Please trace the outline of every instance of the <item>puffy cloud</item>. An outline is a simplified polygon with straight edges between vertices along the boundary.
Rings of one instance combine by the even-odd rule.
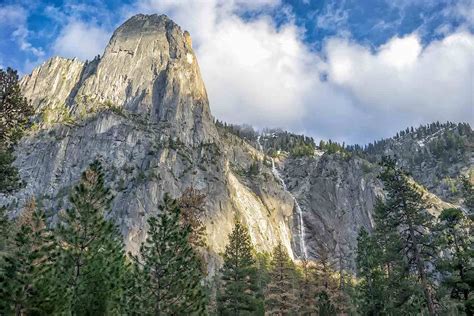
[[[392,136],[398,129],[438,120],[473,121],[473,37],[471,33],[458,31],[424,47],[416,33],[400,38],[396,37],[375,49],[367,47],[343,38],[334,38],[326,40],[320,53],[310,50],[301,35],[303,31],[294,25],[291,19],[285,24],[276,27],[270,13],[281,8],[281,3],[272,0],[256,1],[164,1],[142,0],[128,14],[139,12],[167,14],[183,27],[191,32],[214,115],[229,122],[248,123],[258,127],[282,127],[297,132],[304,132],[317,137],[330,138],[352,142],[364,142],[385,136]],[[250,11],[251,19],[243,19],[239,13],[243,10]],[[334,9],[335,16],[344,20],[344,16]]]
[[[300,122],[305,113],[305,97],[313,87],[314,81],[318,81],[318,56],[311,53],[301,39],[301,30],[291,23],[278,27],[268,13],[279,6],[280,2],[271,0],[251,1],[190,1],[185,3],[172,1],[144,1],[139,3],[133,12],[166,13],[184,28],[190,31],[209,95],[213,112],[218,118],[237,123],[247,123],[262,127],[267,126],[276,126],[289,127]],[[238,14],[244,11],[257,14],[252,18],[246,20]]]
[[[382,122],[388,118],[392,122],[388,125],[380,125],[379,129],[386,128],[393,130],[396,125],[422,123],[438,120],[467,121],[473,122],[473,113],[474,35],[464,32],[458,32],[450,35],[441,40],[432,42],[423,48],[418,37],[414,34],[401,38],[393,38],[373,52],[370,49],[345,40],[333,39],[328,41],[325,50],[327,57],[328,82],[337,86],[349,94],[358,107],[365,109],[377,117],[382,118]]]
[[[83,60],[89,59],[90,61],[95,56],[102,53],[109,40],[111,34],[107,30],[92,23],[87,23],[78,20],[72,19],[63,27],[59,35],[56,39],[53,45],[53,50],[55,54],[65,57],[69,57],[71,58],[76,57]]]

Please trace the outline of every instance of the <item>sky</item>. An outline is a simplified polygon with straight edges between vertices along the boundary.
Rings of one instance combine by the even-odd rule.
[[[217,118],[232,123],[252,125],[257,128],[280,128],[314,137],[361,144],[394,135],[398,130],[435,121],[474,122],[474,9],[472,0],[202,0],[130,0],[126,1],[72,0],[52,1],[0,0],[0,68],[10,66],[25,74],[54,55],[89,60],[102,53],[113,31],[128,18],[137,13],[150,13],[166,14],[190,33],[209,96],[212,114]]]

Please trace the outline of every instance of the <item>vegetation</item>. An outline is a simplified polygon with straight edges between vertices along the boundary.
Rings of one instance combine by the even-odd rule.
[[[257,274],[257,269],[256,260],[253,254],[253,249],[248,231],[239,220],[236,220],[235,226],[229,237],[229,243],[226,247],[223,257],[224,261],[220,274],[221,273],[218,297],[218,310],[221,315],[251,315],[257,311],[260,303],[258,299]]]
[[[267,286],[265,296],[265,309],[267,313],[279,315],[295,314],[298,310],[298,297],[296,285],[296,269],[294,264],[289,257],[281,242],[275,248],[273,252],[271,266],[269,273],[270,277],[270,281]]]
[[[29,118],[33,113],[33,109],[22,95],[20,89],[18,81],[18,75],[16,71],[8,67],[7,70],[0,69],[0,193],[10,193],[16,190],[22,186],[17,169],[12,164],[15,159],[13,152],[14,147],[29,124]]]
[[[190,227],[189,238],[189,243],[196,249],[205,247],[206,243],[206,229],[202,220],[205,210],[204,206],[206,201],[206,195],[202,193],[198,190],[191,186],[192,187],[187,187],[178,201],[179,207],[181,210],[180,223],[183,228]]]
[[[322,140],[321,140],[319,144],[319,149],[324,151],[329,154],[333,154],[338,152],[343,153],[347,153],[345,146],[345,144],[340,144],[331,140],[329,140],[326,142]]]
[[[464,215],[463,211],[455,209],[445,209],[436,220],[428,213],[429,205],[403,170],[397,167],[392,159],[386,158],[382,162],[383,170],[380,177],[384,184],[387,195],[386,201],[379,200],[376,207],[375,230],[370,236],[365,230],[361,230],[358,240],[357,262],[359,282],[357,289],[357,304],[359,312],[364,315],[421,314],[437,315],[441,314],[472,315],[473,262],[471,228],[472,230],[472,219]]]
[[[435,263],[438,270],[443,277],[441,282],[442,290],[441,295],[446,295],[458,305],[455,311],[461,313],[463,309],[468,313],[474,311],[474,300],[473,296],[474,286],[474,267],[472,262],[474,257],[473,238],[469,233],[472,226],[472,220],[468,219],[462,210],[450,208],[443,210],[439,217],[435,228],[436,240],[436,247],[445,251],[444,255],[437,258]]]
[[[104,181],[104,176],[100,162],[94,161],[83,174],[78,185],[74,187],[70,195],[71,208],[60,214],[60,222],[55,231],[59,248],[59,256],[54,277],[57,281],[58,292],[64,305],[64,309],[73,313],[100,314],[110,309],[115,310],[120,297],[120,284],[125,262],[125,257],[123,251],[122,239],[115,224],[104,217],[109,214],[111,202],[113,198]]]
[[[201,264],[190,243],[191,224],[180,225],[181,210],[177,201],[165,195],[163,204],[160,208],[160,215],[156,217],[150,217],[148,221],[149,226],[147,239],[141,246],[139,256],[132,256],[135,266],[135,274],[137,280],[128,293],[129,297],[127,307],[128,312],[139,315],[181,315],[200,314],[204,313],[206,305],[206,298],[204,290],[201,284],[202,277]]]
[[[313,138],[302,135],[298,135],[290,133],[285,131],[279,130],[265,130],[261,140],[262,145],[265,152],[271,156],[276,156],[278,152],[283,151],[289,153],[290,157],[298,158],[308,156],[313,156],[316,146],[314,142]]]
[[[323,242],[314,250],[316,258],[295,263],[289,256],[284,245],[279,242],[271,254],[255,253],[246,225],[237,219],[223,255],[223,264],[210,288],[206,289],[205,227],[202,220],[207,195],[192,187],[186,189],[177,201],[165,194],[156,216],[149,216],[147,237],[137,254],[125,254],[121,235],[111,217],[113,197],[107,185],[101,163],[96,160],[84,171],[80,180],[69,192],[69,209],[59,212],[57,223],[53,224],[33,199],[28,203],[20,216],[13,220],[7,218],[4,208],[0,209],[0,315],[199,315],[216,313],[220,315],[417,315],[473,315],[474,283],[472,221],[471,213],[458,209],[446,209],[435,219],[428,211],[430,206],[404,171],[397,167],[393,159],[382,159],[381,177],[387,197],[377,202],[375,213],[375,228],[370,233],[363,229],[359,232],[356,262],[357,276],[344,269],[343,253],[331,250]],[[471,183],[465,180],[463,190],[465,205],[472,210],[473,190]]]
[[[50,257],[51,251],[53,244],[51,232],[46,228],[44,213],[36,209],[35,200],[31,200],[23,211],[22,215],[18,218],[16,222],[11,224],[8,231],[2,231],[2,238],[6,238],[8,248],[6,250],[4,242],[2,249],[2,258],[1,265],[2,276],[0,280],[0,294],[2,298],[0,301],[0,307],[3,314],[15,314],[19,315],[32,314],[37,310],[39,306],[43,307],[48,304],[48,299],[46,281],[43,276],[48,273],[52,261]]]

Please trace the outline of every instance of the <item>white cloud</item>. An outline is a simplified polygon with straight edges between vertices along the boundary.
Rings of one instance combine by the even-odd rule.
[[[332,39],[326,45],[327,62],[329,81],[351,95],[352,99],[360,107],[368,110],[375,115],[394,120],[388,127],[403,124],[403,117],[410,117],[413,122],[427,122],[437,120],[474,121],[473,112],[474,103],[473,99],[474,51],[474,37],[471,33],[462,32],[452,34],[439,41],[433,42],[423,49],[419,38],[414,34],[401,38],[394,38],[374,52],[369,49],[350,42],[346,40]]]
[[[97,55],[102,54],[111,34],[106,30],[92,23],[86,23],[82,21],[71,19],[62,29],[59,35],[56,39],[53,45],[53,49],[54,53],[60,56],[72,58],[76,57],[83,60],[91,60]]]
[[[280,5],[279,1],[266,0],[258,1],[225,1],[190,1],[186,2],[164,1],[143,1],[138,4],[133,12],[165,13],[183,27],[191,32],[195,48],[209,95],[214,115],[232,122],[247,123],[259,126],[286,126],[301,119],[304,114],[304,98],[314,79],[309,69],[317,70],[317,56],[311,54],[300,39],[300,30],[293,25],[289,24],[277,29],[271,17],[265,14],[265,10],[271,10]],[[237,13],[243,11],[250,11],[262,13],[256,18],[245,21]]]
[[[44,56],[44,51],[38,47],[34,47],[28,40],[28,36],[31,34],[27,27],[27,21],[28,13],[23,7],[15,5],[8,5],[6,6],[0,7],[0,27],[5,28],[10,27],[14,29],[11,33],[12,40],[18,43],[19,48],[23,51],[28,52],[39,58]]]
[[[24,24],[26,22],[27,14],[26,10],[20,6],[12,5],[6,5],[8,6],[4,6],[0,7],[0,20],[3,26],[4,25],[12,25],[16,23],[20,24]]]
[[[348,142],[367,141],[384,136],[390,136],[401,128],[437,120],[468,121],[473,122],[473,35],[468,32],[451,33],[442,40],[423,47],[416,33],[402,38],[394,38],[374,50],[342,38],[333,38],[324,43],[323,53],[319,54],[310,50],[301,37],[303,30],[297,28],[291,20],[278,28],[267,12],[281,8],[279,1],[223,1],[219,0],[199,1],[163,1],[143,0],[126,13],[165,13],[184,28],[190,31],[209,95],[212,111],[217,118],[236,123],[248,123],[258,127],[281,127],[319,137],[338,139]],[[236,13],[248,10],[261,13],[250,19],[243,19]],[[333,7],[332,18],[344,23],[344,14]]]

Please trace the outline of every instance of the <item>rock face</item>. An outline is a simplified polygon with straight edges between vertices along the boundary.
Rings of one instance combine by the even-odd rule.
[[[303,219],[305,235],[305,242],[309,258],[319,258],[322,247],[331,254],[336,265],[342,264],[345,269],[355,271],[355,258],[358,234],[361,227],[371,232],[374,224],[373,211],[377,197],[384,197],[383,186],[377,176],[380,171],[379,166],[357,156],[345,157],[337,153],[332,155],[326,154],[319,156],[294,159],[290,158],[285,161],[283,171],[288,188],[298,200],[303,212]],[[446,203],[433,194],[420,187],[425,197],[432,206],[431,211],[435,216],[444,208],[454,207],[453,205]],[[294,248],[297,256],[302,256],[297,246],[299,234],[294,233]],[[299,226],[294,222],[294,231],[298,232]]]
[[[283,170],[288,187],[298,200],[303,210],[306,241],[309,258],[316,258],[320,256],[319,250],[323,247],[336,256],[342,255],[347,260],[345,267],[355,269],[352,259],[355,254],[359,229],[363,227],[370,231],[373,226],[372,212],[377,196],[382,196],[382,186],[376,175],[377,169],[358,158],[343,159],[340,155],[324,155],[320,157],[293,159],[287,159]]]
[[[307,251],[310,258],[316,258],[323,243],[331,253],[347,257],[346,268],[352,269],[357,232],[361,226],[371,230],[373,223],[371,216],[375,199],[381,192],[381,185],[376,178],[377,168],[362,158],[347,159],[334,154],[295,159],[291,158],[278,160],[275,165],[281,173],[276,174],[270,159],[254,141],[248,141],[215,124],[211,115],[207,96],[189,34],[165,16],[151,15],[137,15],[127,21],[115,31],[103,55],[87,63],[55,57],[45,63],[21,80],[21,89],[37,110],[37,127],[21,141],[16,150],[16,165],[27,186],[13,196],[0,196],[0,205],[8,205],[13,216],[17,215],[28,198],[35,197],[38,203],[51,212],[54,223],[57,211],[67,206],[68,191],[78,180],[82,171],[95,159],[101,160],[106,172],[106,179],[115,196],[110,217],[118,223],[128,249],[134,252],[145,237],[148,217],[156,213],[165,191],[177,198],[189,185],[201,190],[207,195],[205,221],[207,232],[209,272],[211,276],[220,260],[218,254],[223,252],[236,218],[240,219],[248,228],[256,250],[269,252],[281,240],[292,258],[301,258],[301,222],[298,217],[295,199],[301,206]]]
[[[214,141],[217,135],[210,112],[207,95],[200,73],[196,58],[192,49],[189,33],[182,31],[179,26],[165,16],[151,15],[136,15],[127,21],[115,31],[102,57],[85,64],[75,60],[69,60],[56,57],[43,64],[21,82],[22,89],[38,110],[53,109],[64,105],[73,118],[82,118],[92,112],[99,111],[105,107],[110,106],[138,114],[155,123],[160,123],[170,129],[176,137],[186,144],[196,144]]]
[[[205,221],[207,229],[210,259],[209,270],[213,270],[219,253],[223,251],[236,216],[248,226],[254,244],[259,251],[270,251],[281,240],[292,257],[292,200],[273,177],[269,167],[262,166],[259,176],[249,176],[250,166],[263,158],[262,153],[233,135],[218,132],[210,113],[206,92],[192,48],[190,36],[165,16],[149,15],[136,15],[116,30],[102,57],[88,63],[56,58],[45,63],[21,81],[21,86],[25,95],[35,106],[40,117],[40,129],[23,138],[16,151],[16,165],[28,186],[15,195],[0,197],[0,204],[9,204],[13,215],[17,213],[28,198],[35,197],[40,204],[55,213],[67,204],[67,192],[79,178],[82,171],[95,159],[101,160],[107,173],[107,181],[115,195],[112,216],[119,224],[129,250],[136,251],[141,241],[145,238],[147,217],[156,213],[165,191],[178,198],[187,187],[192,185],[207,194]],[[52,119],[45,123],[45,112]],[[49,82],[54,82],[53,89],[48,89]]]
[[[413,178],[431,192],[451,203],[460,204],[462,200],[460,175],[469,178],[474,183],[474,141],[474,133],[468,124],[441,123],[434,123],[411,131],[407,130],[404,135],[383,140],[367,152],[366,158],[371,161],[377,161],[382,155],[395,157],[400,165],[412,174]]]

